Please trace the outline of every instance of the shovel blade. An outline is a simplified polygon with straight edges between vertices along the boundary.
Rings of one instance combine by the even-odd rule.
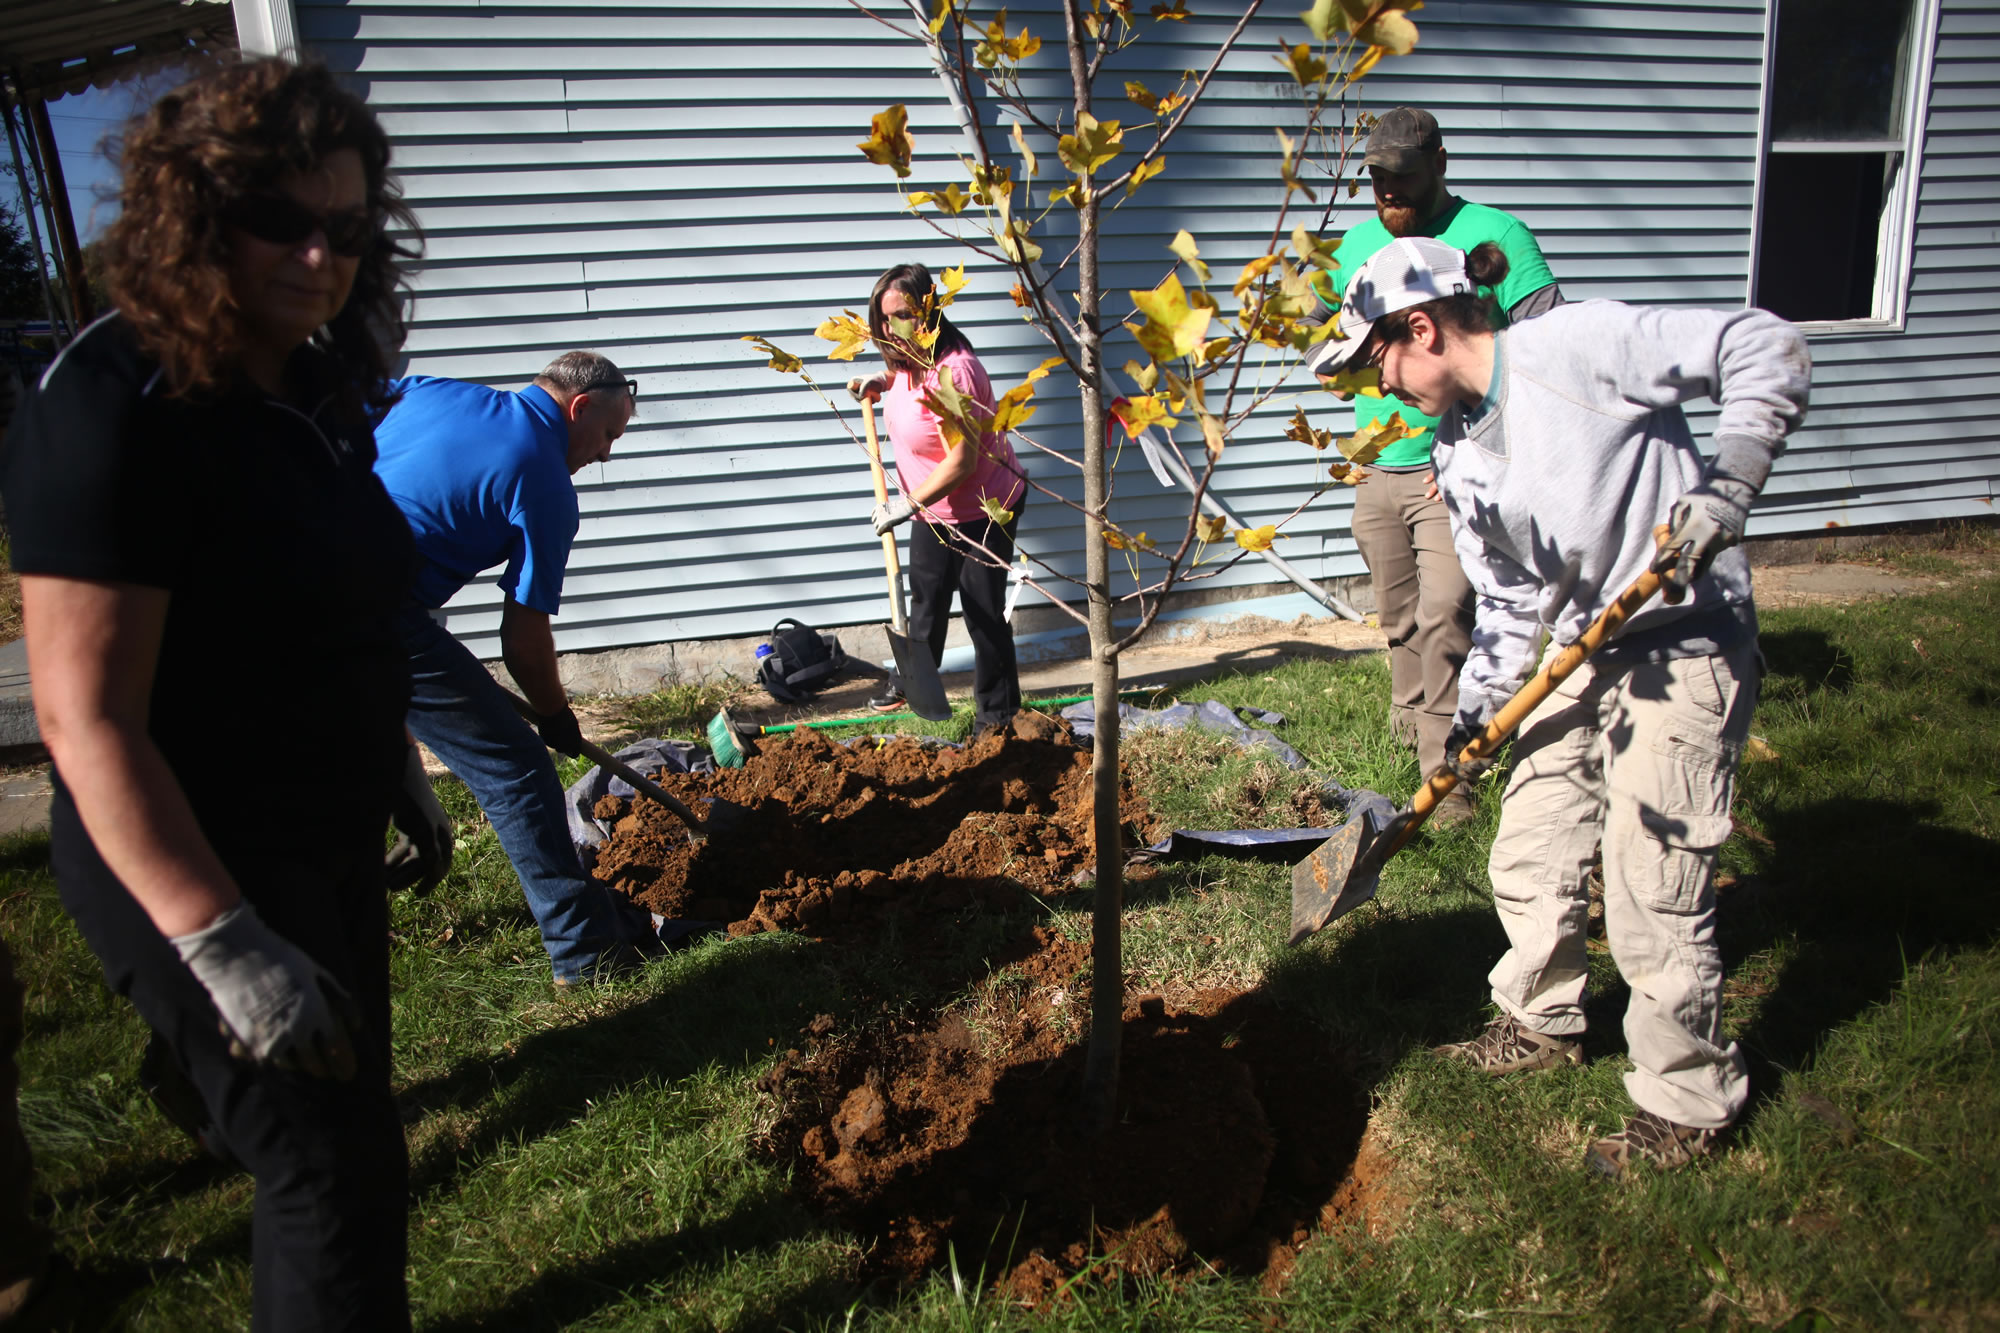
[[[932,721],[943,721],[952,717],[952,710],[936,666],[926,645],[918,644],[908,636],[891,629],[888,636],[907,706],[919,717]]]
[[[1295,945],[1374,896],[1377,892],[1387,838],[1392,837],[1398,814],[1385,797],[1365,791],[1349,807],[1349,818],[1306,858],[1295,865],[1292,876],[1292,916],[1289,943]]]

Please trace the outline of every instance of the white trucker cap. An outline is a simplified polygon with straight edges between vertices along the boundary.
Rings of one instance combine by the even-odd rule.
[[[1423,237],[1397,237],[1368,260],[1351,279],[1338,317],[1338,337],[1329,338],[1307,349],[1306,362],[1316,375],[1331,375],[1348,365],[1366,344],[1374,321],[1388,314],[1455,294],[1472,292],[1476,289],[1466,273],[1466,253],[1435,239]]]

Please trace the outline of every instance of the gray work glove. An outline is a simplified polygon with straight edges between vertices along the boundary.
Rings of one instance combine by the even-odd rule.
[[[906,496],[898,495],[874,506],[871,515],[871,521],[876,535],[885,534],[897,526],[911,519],[915,508]]]
[[[408,748],[404,771],[391,816],[399,837],[384,859],[389,892],[414,888],[419,896],[426,895],[440,883],[450,868],[454,843],[452,823],[437,798],[415,745]]]
[[[893,378],[890,373],[883,371],[867,376],[860,376],[850,379],[847,384],[847,390],[856,401],[878,401],[891,385]]]
[[[306,954],[265,925],[248,902],[240,902],[203,929],[169,940],[216,1006],[233,1057],[323,1078],[350,1080],[357,1070],[353,1036],[363,1025],[352,999],[332,975]]]
[[[536,713],[536,728],[540,738],[547,747],[566,757],[576,757],[582,753],[583,742],[579,725],[571,708],[565,704],[558,712],[547,714]]]
[[[1751,484],[1714,472],[1676,501],[1669,514],[1669,531],[1662,554],[1663,595],[1668,602],[1680,602],[1694,581],[1705,573],[1716,556],[1742,541],[1750,505],[1757,492]]]

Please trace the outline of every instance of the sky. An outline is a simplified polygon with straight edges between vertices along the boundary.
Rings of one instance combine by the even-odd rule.
[[[115,193],[119,173],[103,151],[103,139],[172,81],[168,80],[131,81],[105,89],[92,88],[48,103],[52,128],[56,137],[71,207],[81,243],[88,243],[103,231],[117,213]],[[19,212],[19,195],[7,202]],[[4,133],[0,133],[0,154],[5,154]]]

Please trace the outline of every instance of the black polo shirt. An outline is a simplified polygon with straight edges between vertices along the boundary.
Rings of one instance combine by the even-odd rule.
[[[248,387],[192,399],[170,396],[159,364],[141,354],[129,324],[115,314],[87,328],[50,367],[9,433],[0,473],[17,572],[164,588],[171,596],[152,692],[149,729],[219,853],[308,845],[322,819],[374,819],[377,837],[400,771],[408,693],[407,661],[392,620],[406,598],[415,555],[407,525],[371,469],[376,452],[368,420],[333,392],[331,359],[309,348],[298,353],[304,381],[322,384],[306,406],[287,405]]]

